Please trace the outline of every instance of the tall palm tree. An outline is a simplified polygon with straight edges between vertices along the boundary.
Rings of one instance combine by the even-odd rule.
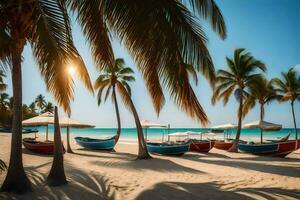
[[[31,102],[33,103],[29,104],[29,106],[28,106],[31,111],[31,113],[37,114],[36,113],[36,103],[35,102]]]
[[[44,108],[46,104],[46,102],[45,97],[41,94],[40,94],[36,97],[35,101],[36,105],[39,109],[39,114],[41,114],[41,113]]]
[[[265,77],[259,76],[255,78],[249,83],[249,85],[248,90],[245,101],[243,107],[243,117],[245,117],[248,112],[258,103],[260,106],[260,120],[263,121],[264,119],[265,111],[264,106],[274,100],[277,99],[277,94],[273,86],[272,82],[267,80]],[[262,129],[261,132],[261,143],[263,142],[262,133]]]
[[[52,103],[51,102],[47,102],[44,107],[42,112],[45,113],[45,112],[49,112],[53,113],[54,109],[54,107]]]
[[[105,97],[103,98],[105,102],[111,93],[111,99],[114,104],[117,118],[118,130],[117,129],[116,143],[118,140],[120,135],[121,127],[120,116],[119,111],[116,94],[116,89],[120,94],[124,103],[129,109],[133,114],[135,121],[137,130],[139,146],[138,158],[145,159],[150,157],[149,153],[148,153],[145,141],[143,134],[142,127],[136,110],[131,98],[131,89],[128,82],[136,80],[132,75],[134,72],[130,67],[126,67],[123,59],[119,58],[115,60],[114,66],[106,69],[102,75],[101,73],[95,82],[94,87],[98,92],[97,96],[98,100],[98,105],[102,104],[101,103],[104,90],[106,89]]]
[[[11,65],[12,82],[14,102],[13,103],[13,114],[11,152],[7,175],[1,187],[2,191],[9,191],[19,193],[31,191],[31,185],[24,171],[22,157],[22,137],[21,133],[22,125],[22,84],[21,63],[23,50],[27,42],[31,45],[34,56],[37,61],[40,71],[46,83],[47,89],[52,92],[59,105],[63,107],[65,111],[70,112],[70,102],[73,97],[73,82],[71,77],[66,76],[66,65],[71,61],[75,63],[79,76],[88,89],[92,91],[92,86],[85,66],[80,56],[74,46],[71,35],[71,30],[64,0],[62,1],[51,0],[13,1],[4,0],[0,2],[0,33],[1,40],[0,49],[0,64],[6,66]]]
[[[217,75],[216,81],[216,85],[214,89],[214,93],[212,97],[212,103],[215,104],[217,100],[223,100],[225,106],[233,92],[239,102],[238,117],[238,125],[236,137],[235,141],[232,147],[229,151],[236,152],[237,150],[237,144],[239,141],[242,123],[243,111],[243,107],[245,95],[245,90],[249,85],[250,82],[255,78],[256,78],[262,75],[254,72],[258,69],[265,71],[266,69],[265,65],[260,61],[255,59],[249,52],[245,52],[244,48],[235,49],[233,59],[226,57],[226,59],[228,70],[218,70]]]
[[[11,64],[13,85],[14,107],[13,134],[12,141],[13,147],[7,176],[1,188],[6,191],[24,192],[30,190],[30,185],[23,168],[21,150],[21,117],[22,95],[21,72],[21,57],[26,41],[30,43],[33,49],[34,56],[38,62],[41,73],[45,80],[48,90],[52,92],[58,102],[66,111],[70,113],[70,102],[73,98],[72,81],[70,77],[65,78],[64,65],[71,60],[76,63],[78,74],[90,90],[89,77],[80,56],[73,45],[67,10],[65,3],[67,3],[79,22],[87,39],[90,43],[93,56],[98,67],[102,69],[113,66],[114,58],[109,35],[114,35],[126,46],[137,62],[139,70],[143,76],[152,99],[156,112],[159,113],[164,103],[163,87],[167,88],[176,104],[190,116],[203,124],[208,122],[206,114],[198,101],[186,97],[185,93],[194,94],[192,88],[186,81],[183,88],[178,88],[178,81],[175,77],[180,73],[172,73],[180,68],[173,68],[173,66],[182,63],[190,64],[204,74],[213,84],[214,76],[214,67],[206,45],[206,37],[196,18],[200,17],[211,22],[212,29],[218,33],[223,40],[226,36],[226,27],[221,13],[214,0],[190,0],[186,1],[170,0],[121,1],[117,0],[85,0],[81,1],[69,0],[65,1],[47,0],[17,1],[2,0],[0,4],[0,13],[1,17],[0,24],[0,63],[5,64]]]
[[[99,76],[95,82],[94,87],[94,89],[98,91],[97,97],[98,103],[99,107],[100,106],[102,99],[102,95],[104,91],[104,89],[107,89],[106,92],[105,96],[104,101],[106,101],[111,91],[111,99],[114,104],[115,108],[116,115],[117,121],[117,127],[116,142],[117,142],[120,136],[121,128],[121,123],[120,116],[116,94],[116,81],[122,82],[122,84],[127,85],[127,89],[129,94],[131,94],[130,88],[127,82],[132,81],[136,80],[135,79],[132,75],[134,73],[132,69],[128,67],[125,66],[125,61],[121,58],[117,58],[119,59],[116,59],[113,67],[106,70],[105,73],[99,75]]]
[[[6,90],[7,85],[4,83],[4,77],[6,77],[6,76],[2,70],[0,70],[0,92]]]
[[[276,78],[272,79],[272,82],[277,86],[276,89],[277,93],[278,91],[279,101],[289,101],[291,105],[294,127],[295,137],[296,141],[298,138],[298,134],[297,129],[296,118],[294,108],[294,104],[296,100],[300,100],[300,77],[296,70],[294,68],[290,68],[287,73],[282,73],[282,77],[283,79]],[[296,150],[297,148],[297,141],[296,143]]]

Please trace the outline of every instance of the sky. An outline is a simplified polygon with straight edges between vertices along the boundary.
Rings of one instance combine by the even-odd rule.
[[[219,38],[217,34],[213,32],[206,22],[201,23],[204,27],[208,40],[208,48],[212,57],[216,69],[222,69],[226,68],[225,59],[226,56],[232,57],[235,48],[243,48],[252,53],[255,58],[261,60],[267,65],[268,69],[266,75],[267,78],[280,77],[282,72],[287,71],[290,67],[296,66],[300,73],[300,41],[299,37],[300,33],[300,0],[294,0],[216,0],[217,4],[221,10],[225,19],[228,31],[228,36],[224,41]],[[166,98],[166,103],[159,116],[155,112],[141,76],[137,69],[136,65],[129,53],[118,40],[114,40],[113,46],[116,57],[124,58],[126,65],[132,67],[135,72],[136,82],[131,84],[132,90],[132,98],[138,111],[141,120],[146,119],[163,123],[169,124],[173,127],[201,127],[201,125],[191,119],[183,112],[178,109],[171,99]],[[75,80],[75,98],[71,105],[72,113],[72,118],[93,124],[99,127],[116,127],[116,122],[115,111],[111,101],[109,100],[98,108],[96,97],[89,93],[78,80]],[[200,74],[200,80],[198,85],[193,87],[201,104],[204,108],[210,121],[209,126],[225,123],[237,123],[237,116],[238,102],[233,98],[230,99],[228,104],[225,107],[221,101],[214,106],[211,105],[212,91],[206,80]],[[23,80],[23,102],[28,104],[32,102],[38,94],[43,94],[48,101],[56,102],[48,91],[47,93],[44,82],[39,74],[38,67],[32,55],[31,49],[28,44],[23,53],[24,60],[22,64]],[[281,124],[285,127],[293,127],[290,104],[273,102],[265,107],[265,120],[268,121]],[[80,28],[73,18],[73,38],[76,46],[84,60],[93,82],[99,74],[91,57],[89,46],[84,37]],[[120,102],[120,110],[122,127],[134,127],[134,120],[132,116]],[[259,109],[256,107],[245,117],[244,122],[249,122],[259,119]],[[297,122],[300,126],[300,102],[297,102],[295,106]],[[12,95],[11,85],[10,72],[6,80],[8,84],[8,93]],[[60,109],[60,116],[64,115],[62,109]]]

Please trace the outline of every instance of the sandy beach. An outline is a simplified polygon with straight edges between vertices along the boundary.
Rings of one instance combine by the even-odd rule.
[[[138,145],[132,144],[121,144],[116,145],[115,152],[87,151],[72,143],[75,154],[65,154],[65,170],[69,184],[61,187],[49,187],[44,183],[51,166],[52,157],[35,154],[23,149],[23,161],[26,172],[34,186],[34,192],[21,196],[5,193],[0,193],[0,199],[107,199],[220,199],[300,199],[300,151],[295,152],[286,158],[261,157],[245,154],[230,153],[213,148],[209,154],[188,153],[180,157],[152,156],[155,158],[148,160],[135,160]],[[10,148],[10,134],[1,133],[0,138],[0,157],[8,164]],[[1,184],[5,176],[4,172],[0,177]]]

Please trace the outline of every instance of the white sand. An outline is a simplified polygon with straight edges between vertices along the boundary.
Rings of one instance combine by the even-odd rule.
[[[180,199],[300,199],[300,151],[294,153],[285,158],[260,157],[244,154],[230,153],[214,149],[209,154],[188,153],[181,157],[152,156],[155,159],[145,160],[135,160],[138,145],[128,144],[118,144],[114,152],[101,152],[82,150],[72,142],[75,154],[65,154],[65,169],[69,184],[61,187],[48,187],[45,183],[45,179],[51,167],[52,157],[34,154],[24,150],[23,156],[25,169],[34,187],[35,192],[20,196],[1,193],[0,199],[97,199]],[[0,134],[0,157],[7,163],[9,158],[10,144],[10,134]],[[0,186],[3,181],[5,174],[0,174]]]

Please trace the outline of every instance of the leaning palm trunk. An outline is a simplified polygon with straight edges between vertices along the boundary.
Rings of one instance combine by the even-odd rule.
[[[227,151],[232,152],[236,152],[238,151],[237,146],[240,139],[240,136],[242,123],[243,105],[243,98],[241,94],[240,98],[240,102],[238,114],[238,124],[236,137],[234,143],[230,149]]]
[[[139,147],[138,154],[138,159],[146,159],[151,158],[151,157],[148,152],[145,140],[143,134],[142,127],[140,123],[139,117],[136,110],[134,105],[130,97],[129,98],[129,102],[131,109],[132,112],[134,117],[137,131]]]
[[[68,125],[67,130],[67,152],[70,153],[74,153],[71,148],[70,143],[70,128]]]
[[[117,132],[116,136],[115,143],[117,143],[120,137],[121,129],[120,115],[118,106],[117,97],[116,99],[115,85],[114,87],[113,85],[112,96],[114,102],[116,114],[117,120]]]
[[[263,121],[264,115],[264,105],[262,104],[260,104],[260,121]],[[263,142],[263,131],[261,127],[260,131],[261,135],[260,141],[261,139],[261,145]]]
[[[14,99],[13,104],[13,115],[12,130],[11,151],[9,165],[7,174],[1,189],[3,191],[19,193],[24,193],[32,191],[31,184],[25,173],[23,166],[22,157],[22,96],[22,87],[21,56],[24,46],[24,41],[16,40],[16,44],[15,51],[12,55],[12,77],[13,95]]]
[[[296,143],[295,148],[298,149],[298,146],[297,148],[298,145],[298,141],[297,143],[298,138],[297,127],[295,115],[294,108],[294,103],[292,100],[291,104],[293,119],[294,125],[295,137]]]
[[[57,186],[67,184],[67,182],[64,170],[63,155],[63,147],[61,139],[61,135],[60,131],[58,115],[57,108],[55,105],[55,110],[54,133],[54,156],[52,166],[49,174],[47,178],[47,181],[48,185],[53,186]]]

